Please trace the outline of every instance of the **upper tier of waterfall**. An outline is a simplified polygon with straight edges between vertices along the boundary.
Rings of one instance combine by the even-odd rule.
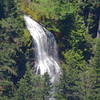
[[[42,74],[40,75],[44,75],[47,72],[49,75],[51,79],[51,81],[52,83],[58,80],[60,72],[60,68],[58,64],[58,61],[57,48],[55,39],[52,33],[47,30],[42,26],[28,16],[25,15],[24,17],[26,24],[27,27],[33,39],[33,41],[35,45],[36,49],[35,52],[36,58],[36,62],[34,67],[36,68],[36,72]]]

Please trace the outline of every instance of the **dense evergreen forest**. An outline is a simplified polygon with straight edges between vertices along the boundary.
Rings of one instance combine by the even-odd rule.
[[[56,100],[100,100],[100,4],[99,0],[0,0],[0,100],[45,100],[46,96],[50,97],[50,92],[53,86],[56,88],[55,96]],[[32,39],[26,27],[24,19],[24,14],[29,15],[35,20],[40,23],[50,31],[54,34],[57,42],[59,53],[59,62],[61,69],[62,73],[59,81],[55,84],[51,84],[49,75],[46,72],[44,76],[37,75],[33,70],[35,61],[34,54],[34,48]]]

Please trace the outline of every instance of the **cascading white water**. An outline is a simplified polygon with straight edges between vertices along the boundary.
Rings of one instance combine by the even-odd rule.
[[[27,27],[33,39],[36,46],[36,52],[35,50],[36,58],[36,62],[35,64],[36,72],[42,74],[40,75],[44,75],[47,72],[49,75],[51,79],[52,84],[53,83],[56,82],[59,78],[60,72],[60,68],[58,64],[57,51],[56,42],[54,37],[52,33],[47,30],[35,21],[28,16],[25,15],[24,17],[26,24]]]

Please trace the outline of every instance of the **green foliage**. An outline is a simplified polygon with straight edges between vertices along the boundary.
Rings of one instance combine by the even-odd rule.
[[[50,85],[49,81],[50,81],[47,74],[46,74],[44,78],[42,78],[42,77],[38,75],[32,74],[32,72],[28,69],[23,78],[19,81],[18,88],[13,99],[11,100],[31,100],[29,99],[34,100],[44,100],[44,99],[47,95],[47,98],[50,94],[49,95],[50,89],[49,83]]]
[[[24,40],[25,45],[29,45],[30,41],[30,35],[28,31],[29,30],[24,29],[24,34],[23,34],[25,41]]]
[[[47,98],[51,96],[51,93],[50,93],[53,87],[50,81],[50,78],[48,74],[49,73],[45,73],[43,78],[44,82],[43,95],[44,98],[48,97]]]
[[[57,96],[58,100],[64,99],[65,100],[71,100],[69,99],[76,100],[93,100],[94,96],[92,95],[95,94],[94,90],[94,86],[96,79],[96,73],[94,69],[90,67],[87,66],[87,64],[81,54],[82,53],[78,53],[72,50],[70,50],[65,53],[64,52],[64,56],[66,60],[62,67],[62,72],[63,70],[59,85],[58,86]]]
[[[61,92],[62,96],[64,96],[65,99],[72,98],[74,99],[72,100],[76,99],[75,100],[79,98],[79,91],[80,91],[77,83],[80,82],[78,83],[82,82],[80,80],[79,74],[83,71],[84,71],[86,66],[85,64],[85,60],[84,62],[83,57],[80,56],[80,54],[74,52],[76,51],[71,50],[69,51],[65,53],[64,52],[64,56],[66,59],[65,64],[63,66],[63,74],[61,78],[61,87],[62,85],[61,89],[62,88]]]
[[[99,10],[100,6],[99,8],[100,2],[99,0],[85,0],[81,2],[80,3],[80,12],[84,19],[85,27],[86,25],[87,29],[86,27],[87,33],[91,33],[93,37],[96,37],[97,30],[98,26],[97,23],[98,25],[99,14]]]
[[[78,83],[78,84],[80,87],[79,86],[80,90],[80,99],[85,100],[94,100],[95,91],[94,90],[94,86],[96,82],[96,71],[93,69],[95,68],[87,67],[85,71],[79,74],[81,82],[81,84]],[[98,99],[97,98],[97,100],[98,100]]]
[[[95,90],[95,94],[94,98],[97,100],[100,98],[100,39],[97,39],[96,41],[95,50],[94,57],[92,62],[92,66],[95,68],[96,74],[96,78],[95,88],[94,92]]]
[[[76,69],[84,70],[84,63],[83,58],[81,54],[81,53],[78,52],[78,53],[72,50],[67,51],[65,54],[64,52],[64,56],[66,60],[67,65],[68,65]],[[69,57],[69,55],[70,55],[70,56]],[[82,64],[82,65],[81,66],[81,64]]]
[[[0,97],[0,100],[9,100],[9,98],[5,96],[4,97]]]
[[[1,18],[6,18],[9,17],[13,15],[13,16],[16,16],[17,13],[16,13],[17,12],[17,7],[16,7],[16,0],[0,0],[0,7],[1,9],[0,9],[0,12],[1,14],[0,14],[0,20]],[[15,10],[15,11],[14,11]],[[13,11],[14,11],[14,12]]]
[[[15,94],[14,100],[29,100],[33,98],[33,100],[36,99],[40,98],[39,99],[41,98],[41,94],[42,88],[41,89],[42,83],[42,81],[40,77],[34,75],[34,76],[30,74],[30,71],[28,71],[28,73],[27,71],[24,77],[24,78],[21,79],[18,85],[19,87],[17,90]]]
[[[99,0],[0,0],[0,100],[44,100],[52,95],[51,91],[54,89],[52,84],[51,84],[49,75],[46,72],[44,76],[36,75],[32,70],[33,65],[35,57],[34,56],[34,47],[32,47],[32,42],[30,38],[30,35],[27,29],[26,29],[23,17],[23,14],[30,15],[34,19],[41,23],[49,30],[54,33],[57,40],[57,43],[59,47],[60,58],[62,74],[59,83],[55,86],[57,87],[56,94],[52,94],[59,100],[99,100],[100,96],[100,58],[100,39],[96,40],[95,38],[96,36],[98,23],[99,13]]]

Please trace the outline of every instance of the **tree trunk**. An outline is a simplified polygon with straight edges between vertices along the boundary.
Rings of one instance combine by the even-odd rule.
[[[99,16],[98,27],[97,34],[97,38],[100,38],[100,18]]]
[[[31,3],[31,0],[25,0],[26,3],[29,4]]]

